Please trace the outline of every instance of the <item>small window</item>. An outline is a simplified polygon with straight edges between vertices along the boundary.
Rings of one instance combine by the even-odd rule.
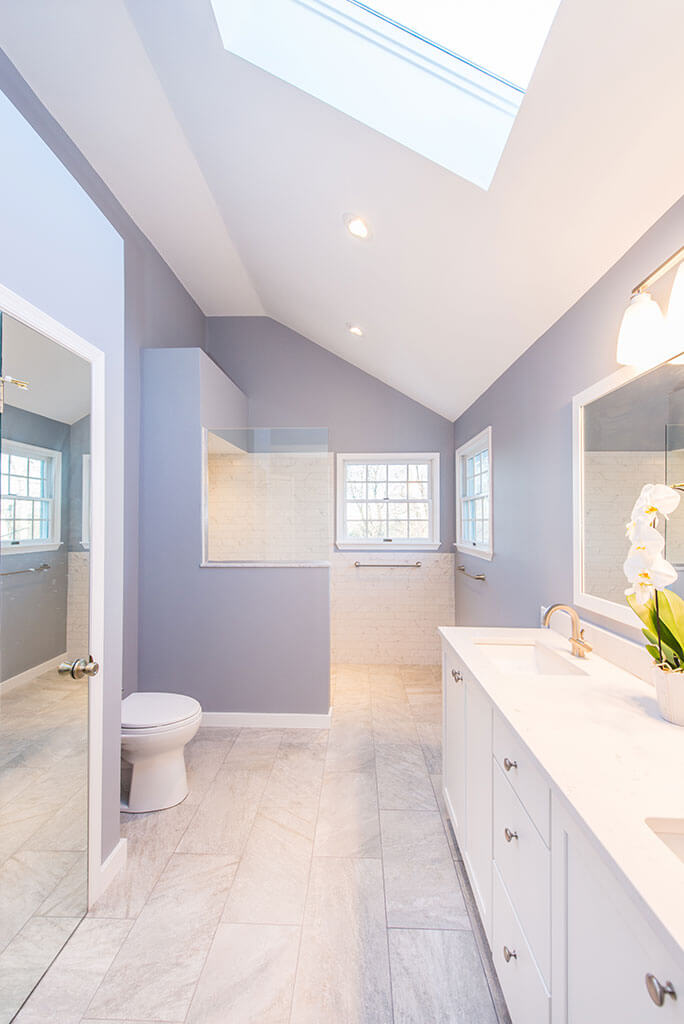
[[[12,551],[26,551],[57,547],[60,543],[61,465],[61,452],[45,449],[22,443],[8,440],[3,442],[0,465],[0,536],[2,548],[6,553]]]
[[[433,550],[439,547],[439,453],[412,453],[406,454],[338,455],[337,472],[337,548],[369,548],[378,550],[388,548]]]
[[[458,449],[456,455],[457,525],[457,550],[488,559],[493,558],[491,426]]]

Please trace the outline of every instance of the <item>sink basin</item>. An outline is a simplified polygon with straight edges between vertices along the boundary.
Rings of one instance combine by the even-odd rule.
[[[684,819],[651,818],[647,818],[646,823],[660,840],[684,863]]]
[[[489,661],[500,671],[514,674],[567,676],[588,674],[579,665],[575,665],[555,651],[546,646],[532,642],[528,643],[514,643],[504,640],[477,640],[476,644],[483,648],[483,652]]]

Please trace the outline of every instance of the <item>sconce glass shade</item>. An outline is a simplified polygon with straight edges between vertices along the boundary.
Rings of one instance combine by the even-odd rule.
[[[623,316],[618,337],[617,358],[618,363],[644,369],[660,364],[670,358],[674,353],[672,344],[661,309],[648,292],[638,292],[632,296]]]
[[[670,344],[674,353],[684,353],[684,262],[679,267],[676,273],[669,301],[666,321],[668,333],[670,337]],[[684,354],[673,361],[680,364],[684,362]]]

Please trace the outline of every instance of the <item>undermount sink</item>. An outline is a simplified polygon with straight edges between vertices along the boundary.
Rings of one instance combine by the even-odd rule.
[[[646,823],[655,834],[680,860],[684,862],[684,819],[651,818],[647,818]]]
[[[516,643],[505,640],[500,641],[494,640],[475,640],[476,645],[483,648],[483,653],[496,669],[502,672],[527,675],[552,675],[561,676],[584,675],[588,674],[579,665],[575,665],[547,646],[535,643]]]

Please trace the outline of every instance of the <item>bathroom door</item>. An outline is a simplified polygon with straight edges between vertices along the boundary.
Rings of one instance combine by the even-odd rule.
[[[90,574],[90,446],[91,364],[49,338],[8,315],[0,314],[0,345],[3,400],[0,425],[0,1024],[9,1023],[87,911],[88,895],[88,703]]]

